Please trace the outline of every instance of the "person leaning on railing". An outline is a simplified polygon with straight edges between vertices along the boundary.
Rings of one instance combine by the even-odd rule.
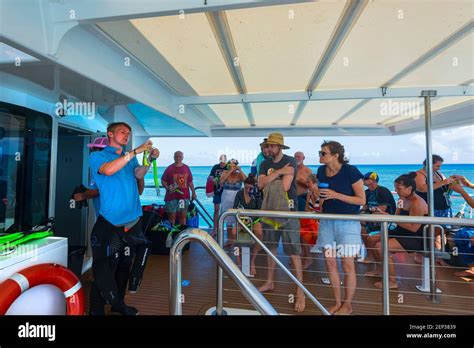
[[[355,256],[360,252],[361,244],[361,226],[359,221],[333,220],[326,220],[322,218],[319,225],[317,249],[324,249],[324,253],[328,276],[331,282],[336,303],[329,310],[330,314],[345,315],[352,313],[352,301],[356,288],[356,274],[354,260]],[[345,157],[344,147],[336,141],[324,141],[319,152],[320,163],[324,164],[318,168],[317,177],[319,183],[320,203],[322,213],[335,214],[359,214],[360,206],[365,204],[365,195],[363,183],[363,176],[356,166],[349,165]],[[340,278],[337,263],[337,257],[341,257],[345,288],[343,302],[341,297]]]
[[[419,196],[416,192],[415,172],[399,176],[395,181],[395,189],[400,199],[397,204],[397,209],[394,215],[407,216],[428,216],[428,206],[425,200]],[[398,223],[394,230],[389,232],[389,239],[388,243],[389,253],[397,253],[422,251],[424,247],[423,238],[423,233],[424,225],[417,223]],[[375,246],[374,255],[377,261],[375,270],[366,273],[365,276],[382,277],[382,254],[381,235],[369,237],[372,238],[378,238],[376,242],[370,244]],[[399,287],[396,281],[395,267],[391,255],[389,258],[389,289],[395,289]],[[383,287],[382,281],[379,281],[374,284],[378,289]],[[373,214],[389,214],[379,209]]]

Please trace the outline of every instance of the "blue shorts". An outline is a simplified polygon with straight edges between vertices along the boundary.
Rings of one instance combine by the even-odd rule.
[[[458,231],[457,231],[454,237],[455,244],[458,249],[458,253],[463,263],[466,267],[474,265],[474,246],[471,242],[471,239],[474,235],[474,229],[465,227]]]
[[[353,257],[359,254],[361,250],[361,226],[359,221],[329,220],[321,219],[319,225],[317,243],[317,248],[322,251],[326,249],[331,249],[332,255],[334,257]]]

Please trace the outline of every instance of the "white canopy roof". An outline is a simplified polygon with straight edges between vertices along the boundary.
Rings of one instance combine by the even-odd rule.
[[[376,135],[400,134],[422,130],[424,107],[421,91],[436,90],[437,96],[432,100],[433,128],[474,124],[474,2],[470,0],[432,0],[428,1],[376,0],[289,1],[215,0],[204,6],[202,1],[103,0],[99,2],[65,0],[60,3],[52,3],[52,25],[70,26],[57,41],[54,61],[136,101],[129,110],[149,135],[166,135],[167,117],[183,124],[182,135],[233,136],[262,136],[275,129],[287,135]],[[7,41],[25,47],[20,38],[7,37]],[[94,44],[105,48],[83,52]],[[34,47],[26,47],[39,56],[43,54]],[[100,65],[90,59],[100,60]]]

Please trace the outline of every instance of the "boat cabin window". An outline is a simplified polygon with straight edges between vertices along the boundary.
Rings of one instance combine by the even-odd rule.
[[[51,134],[52,124],[51,117],[45,114],[7,103],[0,103],[0,232],[14,232],[28,229],[35,225],[44,223],[48,216],[49,179],[51,150]]]

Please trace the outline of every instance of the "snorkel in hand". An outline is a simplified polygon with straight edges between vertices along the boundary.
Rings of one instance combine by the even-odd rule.
[[[151,157],[150,151],[145,151],[143,157],[143,165],[146,166],[150,166],[150,162],[152,162],[153,168],[153,175],[154,183],[156,191],[158,198],[160,195],[160,189],[158,173],[158,168],[156,162],[156,158]]]

